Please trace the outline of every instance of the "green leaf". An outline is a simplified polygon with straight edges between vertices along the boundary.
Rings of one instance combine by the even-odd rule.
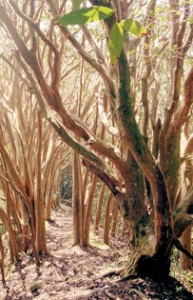
[[[101,6],[92,6],[94,7],[85,8],[73,11],[59,18],[59,25],[65,26],[70,25],[81,25],[106,19],[107,18],[113,14],[114,12],[113,10],[107,7]]]
[[[121,25],[126,31],[131,33],[137,36],[137,37],[141,37],[143,35],[147,34],[146,28],[140,23],[139,22],[132,19],[125,19],[120,22]]]
[[[123,48],[124,36],[124,30],[120,23],[115,23],[112,28],[110,34],[108,45],[110,54],[111,63],[114,64],[116,63],[120,55]]]
[[[80,8],[81,0],[73,0],[73,11],[76,10],[78,10]]]
[[[109,48],[111,63],[113,64],[117,63],[117,59],[118,60],[120,55],[123,48],[124,40],[126,32],[129,32],[139,37],[147,33],[147,32],[144,26],[139,23],[139,22],[132,19],[124,19],[119,23],[115,23],[111,30],[109,40],[108,46]]]

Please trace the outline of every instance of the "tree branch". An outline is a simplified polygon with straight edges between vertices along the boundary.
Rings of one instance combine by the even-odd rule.
[[[104,170],[100,169],[100,168],[89,161],[85,159],[82,160],[84,166],[86,167],[99,178],[104,182],[113,194],[115,196],[119,193],[120,193],[119,189],[117,188],[119,184],[119,183],[114,177],[107,174]]]
[[[34,29],[38,35],[42,40],[50,49],[53,52],[54,56],[54,61],[52,73],[53,77],[52,83],[51,85],[54,90],[57,86],[59,79],[59,72],[60,58],[59,53],[55,46],[53,44],[43,33],[40,29],[38,23],[36,23],[30,18],[22,12],[21,12],[19,8],[13,0],[11,0],[9,1],[12,7],[18,16],[19,16],[25,21],[28,23],[29,27]]]
[[[20,57],[18,55],[18,60],[24,71],[28,79],[32,86],[33,90],[35,94],[44,116],[51,124],[64,141],[71,147],[77,151],[77,152],[83,156],[84,156],[89,159],[103,168],[105,168],[104,163],[100,158],[95,155],[95,154],[88,150],[79,143],[76,142],[67,132],[64,128],[64,127],[54,116],[46,107],[45,102],[39,90],[38,89],[36,82],[32,75],[29,71],[27,67]]]
[[[116,93],[114,84],[106,70],[103,68],[101,64],[100,64],[89,55],[82,46],[70,32],[66,27],[60,26],[61,31],[68,39],[81,56],[85,61],[89,64],[100,74],[103,79],[108,92],[109,99],[111,104],[114,116],[116,119],[115,101],[116,97]],[[52,0],[46,0],[50,8],[52,14],[55,19],[58,19],[58,13],[54,4]]]
[[[177,249],[183,253],[189,258],[192,260],[193,260],[193,255],[190,254],[189,251],[186,250],[183,246],[179,239],[175,238],[174,240],[173,238],[173,243],[176,247]]]
[[[35,54],[33,53],[26,47],[24,42],[19,35],[13,23],[8,16],[4,7],[0,5],[0,18],[6,26],[15,42],[18,49],[24,59],[33,71],[36,77],[41,89],[45,99],[48,104],[61,118],[63,125],[68,129],[72,131],[77,136],[81,138],[95,151],[100,154],[104,155],[110,159],[115,164],[121,175],[125,176],[126,167],[124,161],[115,153],[114,149],[110,145],[106,145],[102,140],[92,133],[84,123],[76,117],[69,114],[64,107],[61,96],[57,90],[53,90],[46,82],[43,76]],[[65,137],[68,142],[72,141],[66,131],[65,132],[63,127],[63,132]],[[54,128],[58,130],[61,128],[61,123],[59,127],[55,122]],[[74,145],[74,147],[77,147],[78,143],[73,143],[70,145]]]

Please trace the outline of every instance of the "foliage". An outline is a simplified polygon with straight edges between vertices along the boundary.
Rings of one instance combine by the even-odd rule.
[[[106,7],[100,6],[93,6],[93,7],[78,9],[80,10],[75,10],[59,18],[59,25],[63,26],[72,25],[81,25],[90,23],[103,20],[107,18],[113,14],[114,13],[112,9]]]
[[[117,61],[122,51],[125,39],[126,33],[130,33],[135,35],[140,38],[143,35],[147,33],[145,27],[141,25],[138,21],[131,19],[124,19],[120,22],[116,22],[113,26],[110,32],[109,41],[109,48],[111,63],[113,64],[117,63]],[[109,17],[114,13],[113,10],[107,7],[99,6],[92,6],[94,7],[85,8],[73,11],[59,18],[59,26],[76,25],[80,25],[87,24],[93,22],[104,20]]]
[[[144,26],[139,23],[139,22],[132,19],[125,19],[120,22],[114,24],[111,30],[109,38],[109,49],[110,53],[111,63],[115,64],[117,61],[122,51],[124,45],[126,33],[130,33],[135,35],[140,38],[143,35],[147,33],[147,32]]]

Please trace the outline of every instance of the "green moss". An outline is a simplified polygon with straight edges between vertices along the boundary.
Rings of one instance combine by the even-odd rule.
[[[120,103],[118,111],[122,125],[123,125],[126,131],[127,136],[128,140],[130,140],[134,146],[135,147],[135,151],[142,157],[144,153],[148,152],[147,151],[147,147],[146,142],[144,138],[141,134],[139,130],[138,126],[135,120],[133,108],[133,104],[131,96],[130,85],[130,71],[128,63],[125,55],[123,51],[120,56],[119,65],[118,63],[119,69],[119,74],[120,78],[119,87],[119,99]]]
[[[130,71],[126,56],[125,57],[125,52],[124,54],[123,50],[120,56],[119,63],[118,62],[120,80],[119,81],[119,95],[123,111],[125,111],[131,115],[133,115],[133,109],[131,104],[132,104],[130,92]]]
[[[165,175],[167,182],[169,193],[172,206],[174,202],[175,201],[176,193],[178,187],[179,181],[179,171],[181,162],[180,157],[180,134],[171,137],[168,142],[167,156],[168,166],[166,172],[165,170]]]
[[[178,179],[179,175],[179,170],[181,161],[180,160],[180,135],[171,137],[168,143],[168,170],[167,170],[165,175],[166,177],[170,182],[171,183],[176,183]]]

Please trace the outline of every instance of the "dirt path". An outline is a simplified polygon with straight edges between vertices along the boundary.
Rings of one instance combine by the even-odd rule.
[[[83,251],[78,248],[72,248],[72,229],[71,208],[64,206],[61,210],[53,214],[53,222],[47,224],[47,236],[48,248],[51,255],[43,257],[41,266],[37,270],[33,258],[28,254],[23,255],[22,260],[14,267],[12,266],[6,273],[7,287],[0,286],[0,300],[32,300],[30,299],[40,300],[102,300],[112,299],[131,300],[193,300],[193,295],[186,291],[181,284],[171,277],[162,283],[157,283],[152,281],[147,278],[140,278],[135,275],[126,280],[121,281],[117,281],[119,278],[115,276],[111,278],[103,276],[104,274],[122,266],[126,258],[122,253],[128,253],[126,245],[117,240],[112,240],[121,251],[114,250],[103,243],[99,237],[92,235],[91,242],[92,247],[87,252]]]
[[[110,279],[106,277],[101,279],[102,274],[122,265],[124,257],[118,252],[103,244],[102,240],[95,236],[92,240],[92,244],[98,245],[93,247],[86,252],[72,246],[72,226],[71,211],[69,207],[64,206],[61,210],[53,214],[53,222],[47,224],[47,235],[48,249],[51,255],[43,258],[41,267],[37,269],[34,263],[34,259],[28,255],[23,255],[22,261],[15,266],[10,268],[6,275],[6,280],[7,284],[6,288],[0,287],[0,300],[26,300],[30,299],[45,300],[83,299],[88,299],[94,290],[108,287],[110,283]],[[97,300],[102,298],[93,298]]]

